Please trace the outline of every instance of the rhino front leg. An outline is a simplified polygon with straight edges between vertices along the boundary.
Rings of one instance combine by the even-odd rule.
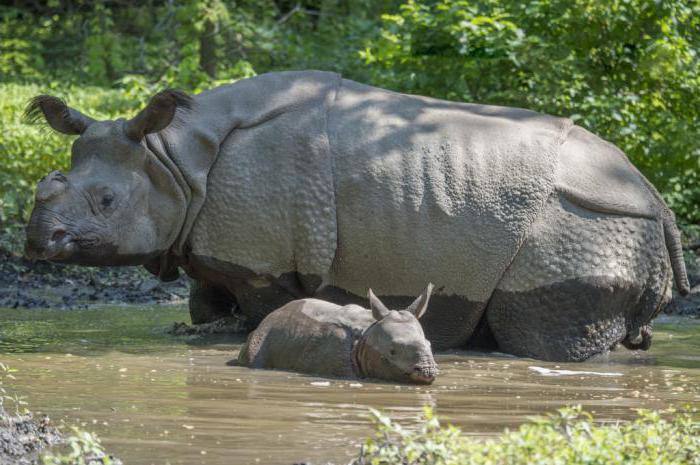
[[[189,307],[192,324],[199,324],[208,323],[231,315],[235,300],[233,296],[228,290],[202,280],[194,280],[190,290]]]

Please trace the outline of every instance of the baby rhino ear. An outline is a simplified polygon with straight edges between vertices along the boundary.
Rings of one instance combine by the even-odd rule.
[[[424,291],[406,310],[414,315],[419,320],[426,312],[431,294],[434,287],[432,283],[429,283]]]
[[[379,299],[373,292],[370,288],[368,292],[368,297],[373,316],[375,320],[379,321],[386,317],[390,312],[390,311]]]

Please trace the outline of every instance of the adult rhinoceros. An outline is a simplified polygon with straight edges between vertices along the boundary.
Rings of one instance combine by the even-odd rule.
[[[161,91],[133,120],[95,121],[49,96],[37,96],[28,107],[29,116],[43,116],[56,131],[80,136],[73,143],[71,172],[53,172],[39,183],[27,235],[27,253],[37,258],[89,265],[143,265],[165,280],[175,277],[179,266],[195,279],[190,301],[193,322],[204,322],[237,308],[255,325],[269,312],[293,299],[313,296],[344,304],[360,300],[370,286],[392,306],[406,306],[429,280],[438,288],[423,325],[436,348],[455,348],[491,334],[502,351],[549,360],[582,360],[622,342],[628,347],[649,347],[649,323],[669,299],[672,273],[681,292],[689,289],[674,217],[655,190],[617,148],[567,120],[520,109],[450,102],[391,92],[343,79],[338,74],[311,71],[266,74],[208,91],[191,98],[174,90]]]

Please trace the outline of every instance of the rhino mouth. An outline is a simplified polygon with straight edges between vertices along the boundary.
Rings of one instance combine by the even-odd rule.
[[[47,237],[41,238],[28,234],[27,239],[27,243],[25,249],[25,253],[28,258],[35,260],[61,260],[70,257],[76,250],[78,243],[74,234],[61,227],[57,227],[50,232]]]
[[[80,235],[75,232],[69,230],[62,226],[59,226],[54,228],[46,234],[43,234],[39,237],[28,232],[27,237],[27,242],[25,248],[25,254],[29,259],[36,260],[48,260],[58,262],[66,261],[83,252],[87,252],[91,250],[99,247],[101,242],[99,238],[92,234],[84,235]]]
[[[438,373],[438,368],[434,363],[429,365],[416,365],[412,371],[408,375],[409,379],[414,383],[419,384],[429,384],[433,383]]]

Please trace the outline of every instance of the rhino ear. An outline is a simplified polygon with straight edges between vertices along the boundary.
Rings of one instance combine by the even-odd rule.
[[[429,300],[434,287],[432,283],[429,283],[424,291],[406,310],[414,315],[419,320],[425,313],[428,307]]]
[[[190,109],[192,105],[192,98],[183,92],[172,89],[167,89],[160,92],[151,98],[147,106],[133,118],[125,123],[125,131],[127,136],[131,139],[137,142],[141,141],[146,134],[155,133],[165,129],[172,121],[178,108]]]
[[[78,135],[83,133],[87,127],[95,121],[95,120],[67,106],[65,102],[59,98],[47,95],[39,95],[30,100],[25,110],[24,117],[28,122],[35,123],[43,119],[55,130],[64,134],[73,135]]]
[[[370,288],[368,292],[368,297],[373,316],[375,320],[379,321],[386,317],[390,312],[390,311],[379,299],[373,292]]]

